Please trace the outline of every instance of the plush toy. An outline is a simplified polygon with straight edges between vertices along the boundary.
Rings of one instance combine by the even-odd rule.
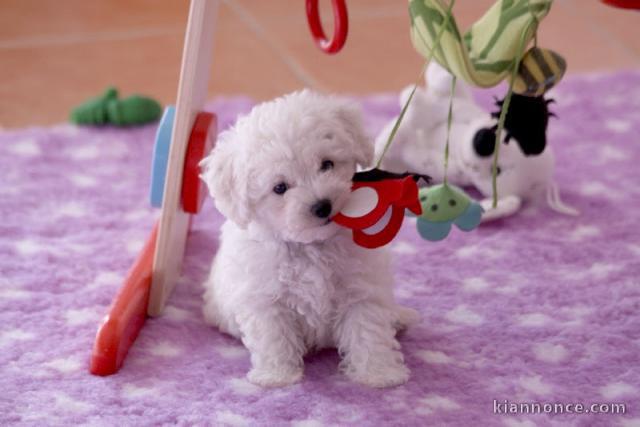
[[[476,228],[481,221],[483,209],[478,203],[470,199],[461,189],[449,184],[445,184],[419,189],[419,198],[423,212],[417,219],[417,228],[420,235],[425,239],[431,241],[438,241],[447,237],[453,224],[463,231],[470,231]]]
[[[555,162],[553,153],[546,141],[547,120],[551,114],[548,109],[549,100],[542,97],[531,97],[514,94],[505,121],[505,131],[502,137],[497,173],[498,201],[496,208],[492,207],[492,170],[498,113],[488,113],[474,102],[469,86],[459,81],[453,93],[453,103],[454,113],[451,124],[448,175],[450,182],[462,187],[473,186],[486,198],[479,202],[484,209],[483,221],[509,216],[519,210],[523,201],[545,197],[548,205],[555,211],[571,215],[577,214],[576,210],[563,204],[553,177]],[[444,181],[445,166],[442,161],[442,153],[445,147],[447,130],[448,105],[451,94],[451,75],[434,61],[425,72],[427,87],[417,89],[412,100],[382,163],[384,169],[392,171],[414,170],[431,176],[436,181]],[[376,140],[376,152],[381,153],[396,121],[394,118],[383,130]],[[400,104],[404,105],[412,89],[406,88],[400,96]]]
[[[89,100],[80,105],[73,110],[70,115],[70,119],[73,123],[81,125],[105,125],[110,124],[116,126],[126,126],[143,124],[155,121],[159,119],[162,113],[162,108],[158,102],[150,98],[138,95],[133,95],[123,99],[119,99],[118,90],[113,87],[108,87],[101,96]]]

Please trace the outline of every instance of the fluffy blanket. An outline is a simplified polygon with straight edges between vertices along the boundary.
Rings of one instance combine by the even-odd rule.
[[[220,425],[318,426],[341,425],[624,426],[640,425],[640,229],[638,225],[640,144],[640,72],[569,78],[555,92],[557,118],[550,123],[549,140],[559,159],[557,178],[565,201],[583,212],[578,218],[560,215],[533,204],[512,218],[484,225],[469,234],[456,230],[442,243],[421,241],[410,219],[390,248],[394,252],[398,300],[421,311],[423,321],[400,338],[412,376],[407,385],[382,391],[348,382],[337,370],[338,358],[334,350],[308,356],[303,383],[288,388],[265,390],[246,382],[250,356],[239,342],[205,325],[200,310],[203,281],[215,253],[220,217],[210,202],[196,219],[188,243],[184,272],[163,317],[148,320],[119,374],[105,378],[89,375],[87,365],[96,328],[157,216],[147,201],[151,149],[155,126],[127,130],[82,128],[67,125],[2,132],[0,140],[0,425],[89,425],[93,426]],[[360,98],[372,136],[399,110],[395,94]],[[250,99],[221,99],[207,106],[219,114],[224,127],[252,106]],[[590,414],[548,414],[549,404],[583,404]],[[592,413],[621,410],[596,403],[625,403],[625,415]],[[539,414],[526,414],[522,403],[538,404]],[[482,92],[478,97],[489,108],[491,93]]]

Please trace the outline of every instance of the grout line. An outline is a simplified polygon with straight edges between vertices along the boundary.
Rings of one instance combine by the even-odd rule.
[[[624,54],[632,59],[636,61],[640,59],[640,56],[630,47],[621,39],[609,31],[602,28],[602,25],[597,21],[593,19],[590,13],[580,12],[580,7],[575,5],[572,0],[568,0],[572,5],[568,5],[566,0],[559,3],[565,8],[569,7],[573,10],[577,10],[580,14],[587,22],[590,29],[595,33],[597,37],[607,41],[610,46],[614,46],[619,52]]]
[[[258,38],[265,41],[268,46],[279,59],[285,64],[298,80],[308,87],[317,90],[325,91],[324,86],[317,80],[283,47],[272,37],[253,15],[246,10],[239,2],[231,0],[222,0],[249,28]]]
[[[96,42],[115,41],[120,41],[161,36],[181,34],[184,32],[184,28],[151,28],[149,29],[126,31],[114,31],[91,33],[80,33],[60,36],[48,35],[10,40],[0,41],[0,49],[12,49],[33,48],[55,46],[62,46],[78,44],[88,44]]]

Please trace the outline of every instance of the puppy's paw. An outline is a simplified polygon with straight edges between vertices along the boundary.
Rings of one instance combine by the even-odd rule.
[[[247,375],[247,379],[252,383],[264,387],[284,387],[298,382],[302,379],[303,373],[303,368],[298,366],[281,366],[279,367],[255,367],[251,369]]]
[[[378,388],[391,387],[403,384],[408,381],[410,374],[410,370],[402,363],[395,363],[385,366],[377,365],[369,367],[365,369],[347,369],[345,373],[352,381],[368,386]]]
[[[393,324],[394,328],[399,332],[405,331],[409,327],[419,322],[420,320],[420,314],[415,310],[411,308],[398,305],[396,309],[396,318]]]

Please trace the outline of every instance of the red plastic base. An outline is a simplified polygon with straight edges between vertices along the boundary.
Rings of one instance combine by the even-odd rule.
[[[156,242],[158,224],[156,224],[150,236],[137,259],[128,274],[112,305],[108,314],[99,328],[94,345],[90,365],[90,372],[95,375],[105,376],[113,374],[119,370],[126,356],[129,349],[135,340],[146,319],[146,314],[149,297],[153,260]]]
[[[202,112],[197,115],[194,123],[188,144],[185,159],[181,194],[183,210],[188,213],[195,214],[199,212],[207,193],[206,187],[203,181],[199,178],[200,172],[199,163],[209,152],[213,147],[217,134],[217,119],[214,113]]]
[[[602,0],[603,3],[613,6],[621,8],[632,9],[640,9],[640,0]]]

